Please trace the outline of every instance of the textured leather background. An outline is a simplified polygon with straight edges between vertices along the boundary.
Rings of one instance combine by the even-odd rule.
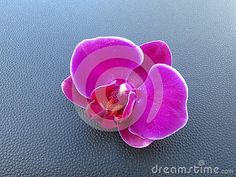
[[[236,0],[213,0],[143,1],[139,0],[119,1],[114,0],[66,1],[52,1],[0,0],[0,176],[70,176],[132,176],[150,176],[159,174],[152,174],[151,169],[154,165],[165,166],[192,166],[197,164],[199,160],[205,160],[207,166],[217,166],[223,169],[235,169],[236,165],[236,96],[235,92],[236,82]],[[80,119],[73,106],[62,94],[60,86],[62,80],[69,75],[69,66],[70,58],[76,44],[83,39],[104,35],[124,36],[138,44],[152,40],[161,39],[167,42],[172,50],[173,58],[173,66],[184,76],[189,87],[189,99],[188,103],[189,115],[189,121],[186,127],[173,136],[155,143],[144,149],[134,149],[124,144],[118,134],[102,132],[92,129]]]

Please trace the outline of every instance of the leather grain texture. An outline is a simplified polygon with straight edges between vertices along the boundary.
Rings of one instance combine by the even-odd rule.
[[[234,169],[234,174],[219,174],[214,176],[236,176],[236,130],[236,14],[236,0],[193,0],[166,1],[156,0],[144,1],[138,0],[120,1],[112,0],[60,1],[0,0],[0,176],[47,176],[69,176],[128,176],[132,177],[141,176],[164,176],[165,174],[153,174],[151,168],[157,164],[162,167],[169,166],[192,166],[197,164],[200,160],[204,160],[207,166],[216,166],[222,169]],[[76,44],[83,39],[107,35],[112,35],[125,37],[138,44],[153,40],[160,39],[166,41],[172,50],[173,58],[173,65],[185,78],[189,88],[189,99],[188,103],[189,121],[186,127],[171,137],[156,142],[144,149],[135,149],[130,147],[123,142],[117,133],[107,133],[92,129],[78,115],[73,106],[63,95],[60,87],[61,81],[69,75],[69,68],[70,58]],[[199,176],[199,174],[166,174],[166,176]],[[208,173],[200,176],[210,176]]]

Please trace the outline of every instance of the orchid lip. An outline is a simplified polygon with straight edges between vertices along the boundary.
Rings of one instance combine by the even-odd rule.
[[[121,82],[116,80],[106,86],[102,86],[96,89],[92,94],[92,98],[99,103],[106,113],[111,115],[114,116],[114,120],[122,120],[124,111],[124,109],[126,113],[124,114],[131,114],[129,113],[133,110],[126,110],[133,108],[134,103],[130,103],[129,102],[130,95],[132,95],[132,97],[135,97],[135,92],[134,92],[132,87],[129,83],[125,82]],[[113,89],[111,92],[110,90],[108,96],[107,94],[107,89]],[[103,89],[104,90],[103,93],[99,91],[99,89]],[[132,105],[128,107],[126,107],[130,104]],[[134,102],[134,100],[131,101]]]

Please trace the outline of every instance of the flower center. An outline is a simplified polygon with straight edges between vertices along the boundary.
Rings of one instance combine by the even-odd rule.
[[[135,90],[130,84],[123,80],[115,80],[109,84],[102,86],[99,87],[94,90],[91,95],[91,100],[93,100],[92,104],[89,106],[87,111],[89,116],[99,118],[101,122],[105,122],[104,121],[108,124],[112,124],[112,122],[115,126],[118,121],[120,123],[119,124],[128,118],[131,114],[133,110],[134,104],[135,106],[136,97]]]
[[[112,115],[116,117],[121,117],[125,107],[127,105],[129,92],[133,89],[132,88],[128,83],[122,83],[113,90],[110,95],[108,99],[108,101],[106,107],[106,111],[107,113]]]

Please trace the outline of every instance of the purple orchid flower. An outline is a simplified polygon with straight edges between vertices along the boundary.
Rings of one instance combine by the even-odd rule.
[[[178,71],[171,67],[172,59],[171,51],[166,43],[162,41],[152,41],[139,46],[124,38],[116,37],[99,37],[97,38],[84,40],[77,45],[72,56],[70,68],[71,75],[64,80],[62,84],[62,91],[69,100],[77,106],[85,109],[85,112],[89,119],[97,122],[102,128],[119,131],[121,138],[129,145],[136,148],[142,148],[150,145],[153,141],[162,139],[171,135],[184,127],[188,119],[187,107],[188,89],[185,81]]]

